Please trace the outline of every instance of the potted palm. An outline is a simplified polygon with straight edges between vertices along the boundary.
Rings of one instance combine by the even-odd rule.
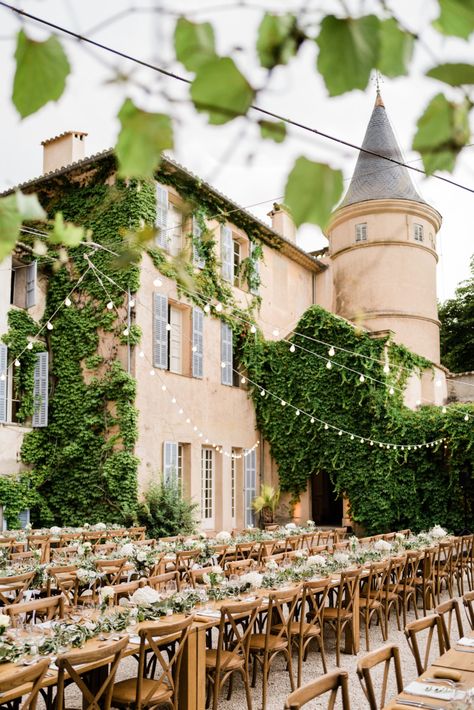
[[[261,520],[264,525],[273,523],[275,511],[279,503],[280,497],[280,490],[268,484],[262,484],[261,486],[260,495],[255,498],[252,503],[252,506],[255,512],[260,514]]]

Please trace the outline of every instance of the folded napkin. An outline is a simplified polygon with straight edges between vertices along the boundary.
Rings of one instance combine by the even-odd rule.
[[[457,690],[444,686],[414,681],[404,688],[405,693],[448,701],[465,699],[466,692]]]
[[[49,629],[51,628],[53,624],[53,620],[48,620],[50,621],[47,621],[36,624],[36,626],[45,629]]]
[[[213,609],[202,609],[197,611],[196,610],[196,615],[199,616],[216,618],[220,618],[221,614],[219,610]]]
[[[461,637],[458,641],[458,645],[466,646],[470,647],[474,647],[474,638],[465,637]]]

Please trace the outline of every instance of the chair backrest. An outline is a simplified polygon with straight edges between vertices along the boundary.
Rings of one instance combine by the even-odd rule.
[[[308,634],[306,623],[322,629],[323,625],[322,618],[323,612],[330,589],[331,582],[329,578],[318,580],[308,581],[303,584],[302,597],[300,613],[300,638],[304,637],[305,629]]]
[[[92,649],[72,651],[57,657],[58,674],[57,691],[55,706],[55,710],[64,710],[64,692],[66,676],[79,688],[83,697],[82,710],[109,710],[111,703],[114,682],[119,663],[129,640],[129,636],[125,636],[118,641],[98,645]],[[86,671],[89,664],[95,669],[105,666],[109,666],[107,672],[97,686]],[[80,671],[77,670],[80,665]]]
[[[127,597],[135,592],[141,585],[139,580],[135,580],[130,582],[113,585],[112,590],[113,588],[114,594],[114,599],[113,604],[117,604],[123,597]]]
[[[30,585],[35,575],[34,571],[8,577],[0,578],[0,601],[4,605],[9,605],[21,602],[23,599],[24,593]]]
[[[193,615],[178,622],[171,623],[155,622],[141,628],[139,632],[140,642],[139,659],[134,710],[141,710],[142,707],[150,704],[150,699],[160,694],[164,690],[169,693],[169,697],[177,697],[181,659],[185,643],[189,633],[190,627],[193,622]],[[157,668],[152,682],[147,683],[145,692],[143,682],[146,677],[147,663],[147,655],[151,652],[155,655]]]
[[[48,596],[52,591],[55,587],[59,594],[63,594],[67,600],[71,601],[71,593],[74,595],[76,584],[77,565],[73,564],[72,565],[52,566],[49,569],[49,577],[47,589]]]
[[[402,576],[400,580],[400,583],[404,593],[408,592],[408,589],[413,587],[418,574],[418,570],[420,559],[423,554],[419,551],[408,551],[406,554],[405,564]]]
[[[357,662],[357,673],[361,685],[368,702],[370,710],[379,710],[385,706],[386,702],[387,686],[390,673],[390,664],[393,659],[394,670],[398,694],[403,691],[403,681],[401,668],[399,647],[394,644],[390,644],[367,654]],[[380,700],[377,700],[374,685],[370,671],[375,667],[384,663],[382,683],[381,687]],[[376,683],[376,687],[379,687],[380,683]]]
[[[49,666],[50,659],[46,658],[33,665],[26,667],[21,667],[15,666],[8,673],[3,673],[0,682],[0,693],[2,697],[2,705],[10,706],[11,701],[23,698],[23,702],[17,706],[15,702],[12,707],[17,707],[21,710],[35,710],[38,694],[45,674]]]
[[[225,568],[225,573],[227,576],[231,574],[238,574],[241,572],[246,572],[254,566],[255,561],[250,558],[246,559],[243,559],[232,561],[227,562]]]
[[[256,544],[255,542],[246,542],[244,543],[236,543],[235,550],[236,560],[244,560],[250,558],[255,548]]]
[[[51,620],[57,618],[61,619],[64,618],[64,599],[62,595],[47,597],[31,601],[18,603],[4,607],[3,611],[9,615],[11,619],[12,626],[16,627],[20,616],[25,615],[25,621],[32,621],[33,623],[39,620],[42,622]]]
[[[341,573],[341,580],[338,589],[336,607],[340,614],[342,610],[352,612],[354,609],[354,604],[361,572],[360,568],[353,570],[348,570]]]
[[[461,616],[458,600],[453,598],[446,601],[438,605],[435,610],[441,619],[441,625],[442,627],[445,650],[449,650],[451,647],[451,637],[452,629],[455,620],[459,638],[464,636],[463,626]]]
[[[316,545],[313,545],[310,550],[310,555],[314,555],[319,554],[323,552],[327,552],[328,550],[328,546],[329,545],[325,544],[318,545],[320,544]]]
[[[105,578],[106,585],[112,585],[120,583],[124,566],[127,562],[127,558],[119,558],[121,559],[101,560],[96,560],[95,563],[97,571],[101,573]]]
[[[299,688],[290,694],[287,698],[284,706],[285,710],[298,710],[311,701],[329,692],[330,696],[328,702],[327,710],[334,710],[337,697],[338,690],[341,689],[342,701],[342,710],[350,710],[348,675],[347,671],[337,670],[321,676],[321,677]]]
[[[232,654],[236,654],[247,661],[250,640],[250,636],[253,632],[257,615],[261,605],[261,598],[256,600],[245,602],[230,603],[225,606],[221,607],[221,615],[219,627],[217,645],[216,666],[215,671],[218,678],[220,673],[226,673],[229,666],[232,667],[233,656],[230,654],[222,653],[231,648]]]
[[[409,646],[415,660],[418,674],[420,675],[426,670],[430,663],[429,658],[432,646],[435,630],[437,634],[439,652],[438,656],[444,654],[444,639],[440,616],[437,614],[425,617],[414,621],[407,624],[404,631]],[[418,634],[427,630],[426,640],[425,652],[422,660],[418,638]]]
[[[169,582],[175,582],[176,584],[177,591],[181,590],[180,589],[180,574],[176,571],[173,571],[165,573],[156,575],[140,579],[140,586],[149,586],[158,591],[165,591],[165,585]]]
[[[376,603],[382,601],[387,588],[387,581],[390,567],[389,562],[386,560],[380,562],[371,564],[369,570],[369,575],[365,580],[361,580],[361,584],[367,591],[367,596],[370,596],[371,601]]]
[[[474,629],[474,591],[471,591],[464,594],[462,598],[463,599],[463,603],[468,621],[470,625],[471,629]]]
[[[333,547],[334,550],[341,550],[348,549],[350,544],[348,540],[343,540],[339,542],[336,542]]]
[[[195,588],[199,584],[204,584],[203,575],[209,574],[214,570],[213,566],[209,566],[205,567],[196,569],[192,569],[189,573],[189,579],[192,587]]]
[[[299,550],[302,544],[302,536],[300,535],[291,535],[293,536],[288,536],[286,539],[286,550],[289,551]]]
[[[348,529],[347,526],[343,526],[345,527],[338,527],[334,528],[335,539],[337,542],[342,541],[346,538],[348,533]]]
[[[278,639],[286,639],[288,642],[288,647],[291,647],[291,630],[301,592],[301,585],[290,589],[276,591],[269,594],[268,615],[265,636],[265,653],[269,650],[270,646],[275,643],[275,637]]]

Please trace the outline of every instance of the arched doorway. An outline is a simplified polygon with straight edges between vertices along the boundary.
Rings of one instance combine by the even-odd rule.
[[[321,471],[312,475],[311,483],[312,505],[312,518],[317,525],[323,525],[328,526],[332,525],[339,526],[342,524],[343,512],[343,498],[336,493],[330,479],[330,474],[326,471]]]

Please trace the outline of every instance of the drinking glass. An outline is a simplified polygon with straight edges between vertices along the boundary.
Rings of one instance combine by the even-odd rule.
[[[165,592],[166,590],[166,595],[169,597],[173,595],[177,592],[177,584],[175,580],[171,580],[166,583]]]

